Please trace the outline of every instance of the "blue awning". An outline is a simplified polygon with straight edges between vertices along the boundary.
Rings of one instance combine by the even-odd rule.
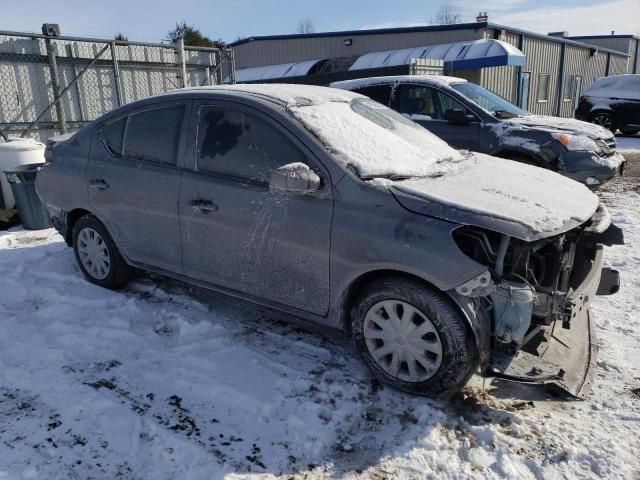
[[[519,49],[508,43],[493,39],[483,39],[474,41],[459,42],[370,53],[360,56],[349,70],[357,70],[405,65],[409,65],[413,59],[439,59],[444,61],[445,71],[483,68],[499,66],[524,66],[526,62],[526,57]]]

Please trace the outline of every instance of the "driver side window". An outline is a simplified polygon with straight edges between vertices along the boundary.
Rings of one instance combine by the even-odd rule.
[[[472,112],[459,102],[452,97],[439,91],[438,95],[439,95],[440,103],[442,110],[443,115],[447,110],[462,110],[466,114],[471,114]]]
[[[413,85],[401,85],[398,89],[396,93],[397,110],[409,118],[416,120],[430,120],[442,118],[438,107],[437,98],[437,92],[433,89],[429,87]]]
[[[204,106],[200,109],[197,136],[197,170],[267,185],[271,171],[287,164],[300,162],[308,163],[305,155],[293,143],[274,127],[255,115],[239,110],[209,106]]]

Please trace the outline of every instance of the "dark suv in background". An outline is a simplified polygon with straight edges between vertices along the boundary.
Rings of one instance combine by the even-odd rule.
[[[521,109],[494,93],[464,79],[445,76],[416,75],[380,77],[336,82],[330,86],[360,93],[396,110],[438,136],[455,148],[469,150],[518,161],[550,169],[594,188],[623,172],[625,158],[617,152],[614,135],[602,127],[573,119],[561,118],[531,114]]]
[[[577,119],[588,121],[606,128],[615,133],[618,129],[626,135],[633,135],[640,132],[640,74],[626,74],[600,78],[595,81],[580,97],[578,107],[575,113]]]

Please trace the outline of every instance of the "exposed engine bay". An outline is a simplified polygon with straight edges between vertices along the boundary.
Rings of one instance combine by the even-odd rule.
[[[545,349],[540,346],[549,341],[550,331],[563,329],[577,337],[579,328],[587,328],[588,307],[594,295],[609,295],[617,292],[619,287],[618,271],[602,267],[602,245],[624,244],[622,231],[614,226],[605,207],[601,206],[590,221],[563,234],[530,242],[520,240],[511,236],[472,226],[459,227],[452,234],[458,246],[468,257],[488,267],[488,271],[455,289],[459,295],[478,298],[490,304],[492,331],[492,351],[513,355],[521,349],[539,357]]]

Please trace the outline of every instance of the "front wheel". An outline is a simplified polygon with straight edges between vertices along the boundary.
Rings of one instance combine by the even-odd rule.
[[[352,311],[352,331],[356,347],[365,362],[377,379],[403,391],[416,394],[433,394],[462,387],[478,367],[478,356],[474,341],[465,321],[450,300],[440,293],[416,281],[399,278],[391,278],[373,282],[358,299]]]
[[[73,246],[77,262],[84,275],[90,282],[109,289],[115,289],[124,285],[129,278],[131,270],[120,254],[113,240],[102,223],[92,215],[85,215],[76,222],[73,229]]]
[[[617,129],[614,117],[610,113],[606,112],[598,112],[594,114],[591,120],[591,123],[601,126],[609,130],[614,133]]]

